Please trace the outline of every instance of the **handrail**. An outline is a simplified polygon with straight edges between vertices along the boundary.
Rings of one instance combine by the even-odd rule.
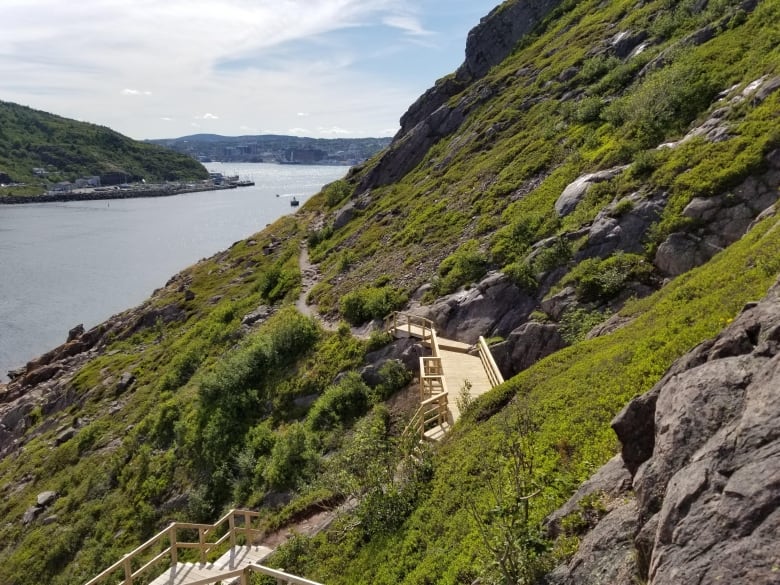
[[[492,387],[496,386],[503,383],[504,379],[495,361],[484,337],[480,335],[478,345],[479,355],[487,375]]]
[[[319,583],[287,573],[282,570],[273,569],[260,564],[250,564],[247,568],[251,571],[259,573],[276,578],[278,583],[286,583],[289,585],[323,585]]]
[[[132,585],[135,579],[166,557],[170,555],[172,567],[178,562],[178,549],[198,549],[200,553],[200,561],[205,562],[208,554],[223,544],[229,539],[232,547],[236,541],[236,533],[243,534],[247,542],[251,542],[253,536],[262,531],[251,528],[251,519],[260,517],[258,512],[240,509],[232,509],[213,524],[203,524],[175,522],[170,525],[126,555],[86,583],[85,585],[95,585],[105,581],[112,573],[123,570],[125,575],[121,585]],[[131,561],[154,545],[163,541],[167,536],[168,546],[142,565],[139,569],[133,570]],[[177,536],[178,530],[198,530],[198,542],[179,541]],[[229,526],[228,531],[215,542],[208,542],[207,538],[227,522]],[[243,518],[243,526],[235,526],[235,517]]]

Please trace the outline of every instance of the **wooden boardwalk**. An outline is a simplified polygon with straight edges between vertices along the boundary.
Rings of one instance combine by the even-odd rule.
[[[213,580],[222,577],[224,583],[239,582],[239,576],[223,578],[227,575],[242,571],[251,564],[259,563],[272,553],[272,549],[262,546],[236,546],[227,552],[215,562],[202,564],[198,563],[178,563],[152,581],[149,585],[191,585],[201,582],[214,582]]]
[[[264,532],[252,526],[258,522],[259,513],[249,510],[232,509],[214,524],[199,524],[175,522],[119,560],[89,581],[85,585],[137,585],[147,582],[151,585],[206,585],[217,583],[224,585],[249,585],[250,573],[258,573],[273,578],[279,585],[322,585],[298,576],[259,564],[274,551],[269,547],[252,544]],[[179,550],[197,551],[200,562],[179,562]],[[159,569],[165,563],[166,569],[149,582],[148,574]],[[219,554],[219,550],[227,550],[214,562],[206,562],[210,556]],[[180,539],[182,535],[190,537],[197,532],[197,541]],[[243,538],[248,544],[238,544],[238,538]],[[119,573],[124,576],[117,582]]]
[[[386,330],[396,338],[411,337],[419,338],[430,348],[432,356],[428,358],[421,358],[420,386],[421,390],[421,405],[409,426],[419,431],[422,439],[439,441],[461,416],[458,402],[467,388],[470,400],[479,397],[503,381],[483,337],[476,346],[439,337],[431,321],[417,316],[400,313],[395,313],[389,317],[386,323]]]

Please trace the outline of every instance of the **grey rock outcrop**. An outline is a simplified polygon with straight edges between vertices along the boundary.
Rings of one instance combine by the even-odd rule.
[[[619,250],[630,253],[643,253],[644,237],[649,227],[660,218],[667,201],[667,194],[662,192],[646,198],[636,193],[619,202],[614,203],[598,213],[589,230],[586,242],[574,257],[576,261],[594,257],[604,258]],[[629,210],[623,213],[618,213],[619,205],[631,206]]]
[[[636,471],[632,482],[637,495],[640,526],[650,525],[651,530],[640,528],[637,544],[641,558],[646,561],[650,584],[722,582],[776,583],[777,544],[780,533],[780,421],[780,281],[762,302],[750,307],[715,339],[704,343],[676,363],[651,392],[631,402],[612,424],[623,444],[623,457]],[[638,436],[640,428],[650,431],[650,436]]]
[[[738,186],[728,193],[707,198],[699,197],[692,199],[683,211],[683,215],[693,221],[696,227],[689,232],[671,234],[661,245],[657,251],[654,262],[657,267],[666,274],[676,276],[704,263],[725,247],[735,242],[745,234],[758,216],[777,202],[780,192],[780,148],[768,153],[765,159],[766,169],[762,174],[749,177]]]
[[[554,324],[540,323],[531,321],[514,330],[506,340],[491,347],[491,351],[499,368],[506,379],[529,367],[541,359],[566,346],[565,342],[558,331],[558,326]]]
[[[508,2],[494,9],[473,29],[469,33],[466,45],[466,59],[456,75],[461,78],[478,79],[486,75],[491,68],[504,60],[514,49],[519,40],[534,29],[552,10],[561,4],[561,0],[519,0],[512,2]]]
[[[635,577],[652,585],[683,585],[707,583],[748,583],[760,585],[777,583],[779,564],[777,544],[780,538],[780,390],[780,280],[760,303],[749,304],[731,325],[678,360],[651,391],[631,401],[613,421],[613,427],[622,443],[621,457],[612,460],[576,493],[573,499],[546,521],[553,535],[564,516],[577,510],[581,499],[593,493],[624,494],[628,477],[618,469],[621,462],[630,474],[635,500],[628,494],[583,538],[576,556],[546,577],[544,582],[557,585],[594,582],[633,583]]]
[[[526,321],[531,312],[536,308],[537,302],[535,298],[522,291],[507,277],[500,273],[491,273],[478,284],[470,289],[457,292],[441,299],[436,304],[421,309],[420,314],[432,320],[441,336],[469,343],[476,343],[480,335],[487,337],[494,336],[506,337],[516,328]]]
[[[544,581],[547,585],[578,585],[588,583],[603,583],[613,585],[635,585],[638,581],[634,556],[633,539],[637,524],[636,515],[636,501],[628,499],[608,513],[581,542],[576,553],[568,563],[555,569]]]
[[[412,338],[402,338],[396,340],[382,348],[367,354],[365,360],[368,366],[378,371],[384,363],[390,360],[396,360],[403,364],[406,369],[415,372],[419,371],[419,358],[426,354],[425,350],[419,340]]]
[[[47,507],[56,500],[58,496],[57,492],[53,491],[46,491],[38,494],[36,500],[38,506]]]
[[[564,217],[574,211],[577,206],[585,196],[592,185],[601,182],[609,180],[622,173],[628,166],[621,166],[580,176],[566,187],[555,203],[555,210],[559,217]]]
[[[478,83],[492,67],[502,62],[514,49],[520,39],[535,29],[550,12],[561,4],[561,0],[510,0],[492,11],[468,34],[465,60],[455,74],[439,80],[434,87],[425,92],[407,111],[400,120],[401,128],[382,158],[364,177],[356,189],[358,194],[374,187],[388,184],[404,176],[420,162],[430,147],[442,138],[451,135],[459,128],[469,111],[492,97],[497,89],[485,84]],[[456,106],[448,105],[451,99],[463,93]]]

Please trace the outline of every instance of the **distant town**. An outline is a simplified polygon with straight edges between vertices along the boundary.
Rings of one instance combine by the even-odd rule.
[[[171,139],[148,140],[149,143],[160,145],[190,156],[202,162],[260,162],[286,164],[354,165],[361,163],[389,145],[391,138],[321,139],[274,135],[266,135],[231,137],[207,134],[201,134]]]

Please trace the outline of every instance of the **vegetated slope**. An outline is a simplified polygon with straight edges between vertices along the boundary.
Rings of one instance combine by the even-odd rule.
[[[328,187],[299,213],[176,276],[147,302],[33,361],[0,397],[0,469],[5,523],[0,528],[0,582],[82,582],[174,519],[206,520],[233,503],[261,508],[269,531],[311,509],[347,500],[357,504],[320,537],[294,539],[279,551],[274,564],[331,583],[461,583],[501,581],[530,582],[578,552],[580,538],[614,503],[590,496],[550,532],[539,524],[620,447],[608,423],[630,399],[652,388],[676,359],[723,328],[747,302],[762,297],[780,272],[780,230],[771,211],[778,196],[779,2],[506,2],[471,34],[465,65],[421,98],[402,119],[402,131],[387,152]],[[310,296],[324,310],[358,324],[404,306],[410,297],[450,335],[466,339],[476,334],[497,336],[496,354],[511,380],[469,407],[463,422],[436,453],[407,458],[396,439],[404,419],[382,402],[408,381],[419,346],[391,344],[378,333],[367,342],[354,339],[346,325],[331,333],[285,306],[298,298],[301,280],[296,257],[304,240],[324,277]],[[628,566],[629,578],[649,576],[647,565]],[[57,499],[36,506],[37,493],[56,491]]]
[[[76,121],[8,102],[0,102],[0,172],[6,173],[14,182],[31,184],[25,193],[36,194],[42,192],[41,177],[34,176],[33,169],[40,168],[48,173],[44,180],[50,182],[71,181],[80,177],[97,176],[113,173],[125,174],[127,179],[157,181],[207,178],[207,171],[195,160],[159,147],[130,139],[106,127]],[[13,193],[23,194],[21,187],[15,187]],[[7,194],[8,189],[3,189],[0,194]]]

